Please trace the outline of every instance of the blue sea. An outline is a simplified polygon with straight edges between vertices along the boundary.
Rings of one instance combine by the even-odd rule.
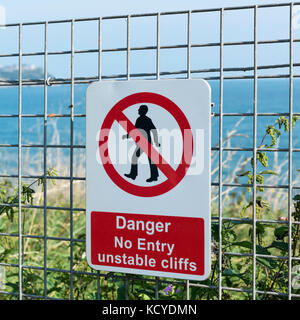
[[[266,79],[258,81],[258,92],[257,109],[258,113],[289,113],[289,79]],[[253,80],[224,80],[224,98],[223,113],[249,113],[253,111]],[[230,147],[251,148],[253,144],[252,136],[253,120],[252,116],[224,116],[223,130],[224,147]],[[69,85],[48,87],[48,115],[55,114],[70,114],[71,94],[71,89]],[[47,140],[49,145],[63,145],[68,146],[70,142],[70,117],[48,117]],[[226,182],[231,183],[236,182],[236,174],[242,170],[250,170],[250,164],[248,163],[242,166],[243,161],[251,156],[251,152],[245,151],[224,151],[223,155],[224,159],[223,175]],[[44,115],[44,87],[28,87],[22,88],[22,114],[27,115]],[[23,117],[22,122],[22,144],[43,144],[43,117]],[[23,151],[23,174],[41,174],[43,169],[42,148],[25,147]],[[18,115],[18,87],[1,87],[0,92],[0,115]],[[18,117],[10,118],[0,117],[0,144],[18,144]],[[287,184],[288,152],[269,152],[270,168],[279,173],[275,184]],[[17,174],[17,147],[0,147],[0,162],[1,174]],[[70,152],[68,148],[48,148],[50,163],[48,165],[56,166],[56,162],[61,161],[68,167]],[[85,97],[87,85],[75,85],[75,103],[74,110],[75,114],[85,114]],[[74,144],[85,146],[85,117],[75,117],[74,124]],[[257,145],[260,145],[265,132],[266,126],[274,124],[278,116],[257,116]],[[219,113],[219,82],[210,80],[212,91],[212,101],[215,105],[211,110],[215,113]],[[300,185],[300,161],[300,152],[293,152],[293,178],[296,184]],[[300,113],[300,80],[294,80],[294,95],[293,106],[294,112]],[[219,117],[215,116],[212,120],[212,146],[218,146],[219,132]],[[213,182],[218,182],[218,151],[212,151],[212,178]],[[293,132],[293,148],[300,148],[300,119]],[[287,148],[289,134],[282,129],[282,134],[276,147],[281,148]],[[74,150],[75,165],[84,162],[84,149]],[[247,177],[240,178],[239,182],[247,182]],[[271,139],[267,138],[264,143],[269,144]],[[63,159],[56,159],[61,156]],[[77,175],[85,174],[82,172]]]

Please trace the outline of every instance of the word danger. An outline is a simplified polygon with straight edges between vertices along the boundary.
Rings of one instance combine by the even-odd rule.
[[[126,220],[126,218],[122,216],[117,216],[116,219],[116,229],[124,229],[140,231],[145,231],[148,235],[152,235],[156,232],[168,232],[169,230],[169,226],[172,224],[169,222],[159,222],[147,221],[147,222],[140,220],[134,221],[136,220]]]

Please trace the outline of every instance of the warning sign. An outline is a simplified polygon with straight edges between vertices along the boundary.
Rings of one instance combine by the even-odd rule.
[[[164,193],[170,190],[178,184],[184,177],[191,162],[193,150],[193,140],[190,126],[184,114],[176,104],[167,98],[156,93],[143,92],[130,95],[118,102],[110,111],[104,121],[101,129],[99,143],[100,153],[104,168],[112,180],[117,185],[126,192],[133,194],[137,196],[150,197],[156,196]],[[108,149],[108,140],[105,138],[114,121],[117,121],[124,129],[129,137],[136,141],[137,147],[134,156],[138,153],[145,152],[149,159],[151,175],[148,182],[157,181],[158,175],[158,168],[168,179],[161,184],[151,187],[138,186],[125,180],[115,169],[110,159],[109,154],[105,154]],[[146,105],[140,106],[139,111],[141,114],[137,121],[139,128],[136,128],[128,118],[124,115],[123,111],[130,106],[141,103],[151,103],[163,108],[167,111],[174,117],[178,124],[184,140],[183,143],[184,147],[182,155],[181,162],[175,171],[171,166],[155,148],[151,145],[151,135],[146,132],[152,129],[156,129],[151,119],[145,116],[149,109]],[[133,163],[129,174],[125,176],[135,180],[137,173],[136,164]],[[147,133],[145,138],[140,129]],[[133,159],[134,163],[138,159]],[[145,112],[141,111],[144,107]]]
[[[86,121],[87,155],[87,258],[90,266],[98,270],[122,272],[199,280],[206,278],[210,271],[210,87],[204,80],[161,80],[157,81],[102,82],[91,84],[87,91],[87,117]]]
[[[93,241],[94,250],[92,252],[92,262],[95,266],[100,263],[105,266],[122,267],[129,268],[151,270],[159,270],[179,273],[204,275],[204,228],[203,219],[159,216],[154,216],[131,214],[127,214],[100,212],[92,212],[91,219],[91,237]],[[107,231],[114,230],[114,234]]]

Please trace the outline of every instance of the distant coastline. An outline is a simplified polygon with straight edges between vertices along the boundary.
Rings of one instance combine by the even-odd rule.
[[[40,67],[38,67],[34,65],[28,65],[24,64],[23,66],[22,64],[22,78],[25,79],[43,79],[44,77],[44,70]],[[1,66],[0,64],[0,80],[7,80],[14,81],[19,79],[19,69],[18,65]]]

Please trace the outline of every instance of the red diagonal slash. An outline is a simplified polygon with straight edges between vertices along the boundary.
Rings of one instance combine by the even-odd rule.
[[[184,178],[191,163],[193,152],[193,137],[189,123],[181,109],[171,100],[159,94],[151,92],[139,92],[127,96],[116,103],[109,111],[104,120],[100,131],[99,142],[99,151],[103,166],[107,174],[116,185],[124,191],[133,195],[141,197],[152,197],[161,195],[171,190]],[[174,117],[181,130],[183,141],[183,149],[181,161],[175,171],[170,165],[148,141],[143,135],[131,122],[123,113],[124,110],[133,105],[139,103],[151,103],[164,109]],[[124,128],[128,135],[134,140],[137,145],[151,160],[157,167],[168,179],[158,184],[150,186],[141,186],[133,184],[124,179],[114,167],[108,153],[108,139],[107,130],[111,130],[112,126],[115,121],[119,123],[120,126]]]
[[[153,146],[133,124],[125,115],[123,112],[119,112],[116,116],[117,116],[116,120],[124,129],[128,134],[136,143],[147,155],[151,160],[166,177],[171,180],[176,180],[177,174],[175,170],[171,166]]]

